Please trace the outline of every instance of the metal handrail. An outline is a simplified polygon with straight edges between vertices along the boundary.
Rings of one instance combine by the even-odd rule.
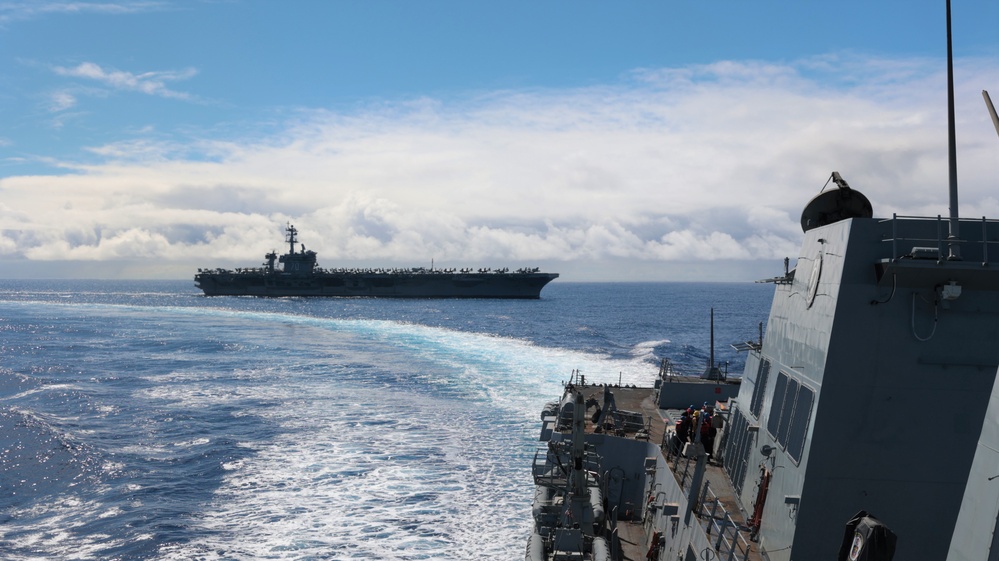
[[[710,483],[706,480],[694,512],[703,522],[706,514],[710,520],[707,524],[707,535],[711,537],[713,527],[717,532],[717,539],[714,546],[720,557],[727,553],[727,561],[735,561],[738,553],[740,561],[747,561],[750,554],[750,542],[743,533],[739,531],[739,526],[721,503],[719,499],[710,488]],[[681,455],[670,450],[667,445],[666,458],[674,462],[674,467],[671,471],[677,480],[682,491],[687,492],[692,481],[691,465],[695,461],[691,458],[685,456],[681,472]],[[732,530],[732,537],[726,537],[728,528]],[[720,507],[722,514],[720,523],[717,514]],[[708,513],[708,504],[712,505]]]
[[[878,224],[891,223],[891,237],[883,238],[882,242],[891,242],[891,262],[907,256],[901,252],[911,250],[911,246],[899,249],[899,242],[912,242],[936,249],[938,261],[942,261],[946,258],[947,232],[944,219],[940,215],[936,216],[936,237],[906,236],[900,232],[906,222],[915,221],[925,221],[933,218],[927,217],[909,216],[893,214],[891,219],[880,220]],[[993,230],[999,238],[999,220],[983,218],[971,218],[960,219],[959,223],[980,225],[980,239],[970,239],[964,238],[956,240],[956,243],[980,246],[982,255],[982,265],[989,265],[989,245],[999,245],[999,240],[989,240],[989,226],[993,224]],[[960,231],[966,233],[973,230],[965,229]]]
[[[558,488],[565,485],[567,475],[559,470],[559,463],[553,460],[553,451],[547,448],[537,448],[532,465],[532,471],[535,484]],[[602,462],[602,457],[588,449],[583,456],[583,469],[590,473],[599,473]],[[566,456],[562,466],[570,465],[571,461]]]
[[[710,538],[713,530],[717,532],[717,538],[714,544],[714,548],[721,556],[727,554],[727,561],[733,561],[737,553],[741,555],[740,560],[746,561],[750,553],[750,545],[743,533],[739,531],[739,527],[719,499],[710,488],[709,482],[705,482],[698,507],[697,516],[703,521],[706,515],[708,519],[706,533]],[[731,537],[726,537],[727,529],[731,529]],[[721,512],[721,517],[717,516],[719,508]],[[709,503],[711,505],[710,512],[707,511]]]

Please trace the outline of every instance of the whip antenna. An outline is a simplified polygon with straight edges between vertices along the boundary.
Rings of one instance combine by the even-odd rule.
[[[951,26],[951,1],[947,0],[946,4],[947,44],[948,98],[948,126],[949,148],[949,182],[950,204],[948,242],[949,260],[960,260],[959,234],[958,199],[957,176],[954,89],[952,41]]]
[[[982,93],[984,99],[996,130],[999,134],[999,117],[987,91],[983,90]]]

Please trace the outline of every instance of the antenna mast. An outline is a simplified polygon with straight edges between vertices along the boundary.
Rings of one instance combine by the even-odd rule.
[[[949,185],[950,205],[948,241],[949,260],[961,260],[959,242],[958,190],[957,183],[956,144],[955,119],[953,63],[951,24],[951,1],[947,0],[946,5],[948,93],[948,126],[949,148]]]
[[[991,117],[997,133],[999,133],[999,117],[989,95],[987,91],[983,90],[982,93],[984,99]]]
[[[714,346],[714,319],[713,308],[711,308],[710,313],[710,354],[708,367],[709,371],[715,367]]]

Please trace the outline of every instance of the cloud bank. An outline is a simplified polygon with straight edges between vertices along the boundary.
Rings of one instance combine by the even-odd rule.
[[[132,262],[162,271],[164,263],[176,263],[175,277],[188,277],[187,266],[256,265],[267,250],[280,247],[285,222],[294,222],[308,248],[319,252],[321,266],[373,262],[388,266],[421,264],[494,265],[572,264],[587,279],[615,280],[615,271],[596,270],[610,262],[661,264],[661,280],[678,277],[670,263],[749,263],[795,257],[801,237],[799,212],[835,169],[874,202],[876,216],[947,214],[946,82],[939,60],[888,60],[833,56],[785,64],[733,61],[688,68],[635,70],[616,84],[574,89],[481,92],[447,100],[429,98],[379,102],[349,113],[299,107],[277,133],[248,138],[197,138],[182,143],[148,139],[91,147],[96,163],[58,162],[63,174],[0,178],[0,259],[21,261]],[[999,67],[994,61],[958,61],[958,141],[963,216],[999,215],[994,185],[999,171],[999,141],[981,101],[981,89],[999,83]],[[165,82],[189,75],[132,75],[83,64],[60,72],[151,95],[170,95]]]

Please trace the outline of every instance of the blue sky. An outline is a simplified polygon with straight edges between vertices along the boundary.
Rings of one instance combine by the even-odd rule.
[[[281,246],[283,224],[294,222],[323,265],[421,265],[431,259],[456,266],[544,266],[570,280],[748,280],[777,273],[784,255],[793,257],[801,238],[797,215],[835,168],[873,200],[878,215],[946,213],[945,42],[944,2],[465,2],[449,1],[233,2],[0,2],[0,259],[7,276],[188,278],[195,267],[256,265],[266,251]],[[999,1],[953,2],[962,214],[998,216],[999,142],[980,97],[983,88],[999,99]]]

